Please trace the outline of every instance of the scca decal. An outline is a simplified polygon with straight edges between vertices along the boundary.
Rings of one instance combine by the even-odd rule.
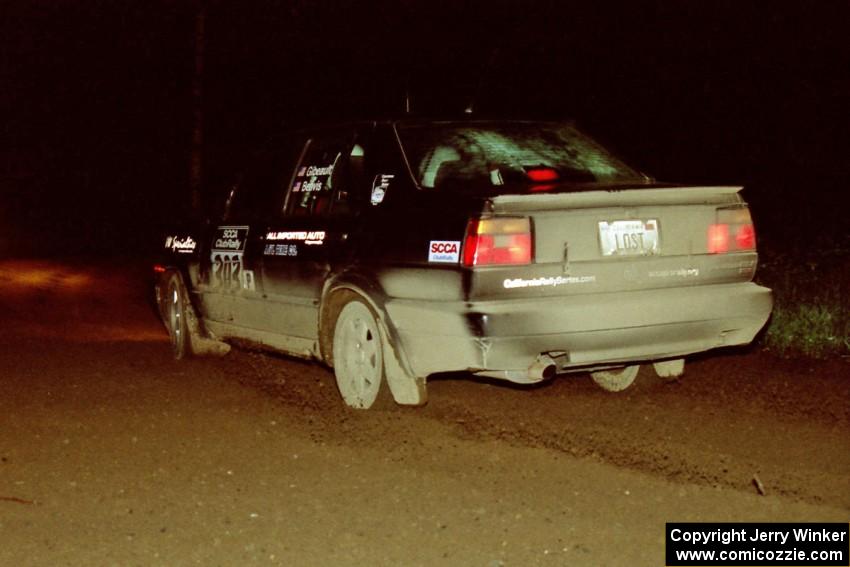
[[[431,242],[431,253],[454,253],[458,252],[458,247],[457,243],[453,242]]]
[[[429,262],[444,263],[459,263],[460,241],[430,241],[428,260]]]

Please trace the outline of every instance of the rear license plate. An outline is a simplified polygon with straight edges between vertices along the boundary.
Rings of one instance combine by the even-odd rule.
[[[646,220],[619,220],[610,222],[602,221],[598,223],[599,237],[602,255],[607,256],[640,255],[651,255],[659,253],[659,237],[658,222],[655,218]]]

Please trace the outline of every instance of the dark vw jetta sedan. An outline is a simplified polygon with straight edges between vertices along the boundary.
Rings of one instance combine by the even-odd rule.
[[[364,123],[292,133],[259,154],[231,192],[222,212],[205,224],[164,234],[162,259],[157,266],[157,297],[177,358],[200,353],[225,353],[233,340],[321,361],[333,367],[341,396],[347,405],[363,409],[392,399],[407,406],[426,403],[426,379],[435,372],[460,371],[522,383],[535,383],[564,372],[587,371],[601,387],[617,392],[632,384],[641,363],[650,363],[663,378],[681,376],[686,355],[724,346],[749,343],[767,320],[772,306],[771,291],[752,282],[757,263],[755,231],[739,187],[661,184],[627,166],[569,123],[502,121],[399,121]]]

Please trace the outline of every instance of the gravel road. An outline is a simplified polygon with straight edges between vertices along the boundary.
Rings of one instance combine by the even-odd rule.
[[[850,504],[850,362],[839,360],[828,362],[784,361],[759,352],[725,352],[690,362],[684,379],[666,384],[644,368],[634,388],[617,395],[597,389],[586,375],[570,375],[536,387],[513,387],[454,375],[432,380],[428,407],[355,413],[341,406],[331,372],[321,366],[263,353],[235,351],[223,359],[172,360],[166,336],[147,301],[143,270],[136,267],[38,261],[0,262],[0,528],[0,565],[468,565],[481,567],[551,565],[663,565],[665,521],[848,521]]]

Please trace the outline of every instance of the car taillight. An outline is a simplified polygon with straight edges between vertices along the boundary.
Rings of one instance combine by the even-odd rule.
[[[540,166],[538,167],[526,168],[526,174],[530,181],[537,183],[544,183],[557,181],[559,177],[558,171],[550,167]]]
[[[530,192],[537,193],[551,190],[556,186],[554,182],[558,181],[560,176],[557,170],[550,167],[542,166],[537,166],[526,168],[526,174],[529,180],[532,182],[529,188]]]
[[[518,265],[531,263],[532,255],[532,241],[530,221],[527,217],[505,217],[495,218],[472,219],[468,222],[463,248],[463,266]]]
[[[713,254],[726,253],[732,251],[747,251],[756,249],[756,237],[749,210],[745,207],[736,207],[732,208],[721,208],[716,211],[716,222],[708,226],[707,237],[707,245],[708,253]]]
[[[724,224],[709,224],[707,240],[709,254],[725,253],[729,251],[729,226]]]

